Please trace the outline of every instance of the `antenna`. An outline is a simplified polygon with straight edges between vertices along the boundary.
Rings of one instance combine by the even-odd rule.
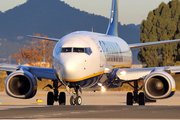
[[[91,31],[92,33],[93,31],[93,26]]]

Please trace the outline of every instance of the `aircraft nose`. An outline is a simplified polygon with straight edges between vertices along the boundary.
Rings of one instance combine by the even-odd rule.
[[[62,78],[67,81],[70,80],[76,79],[80,78],[80,77],[82,70],[82,58],[75,56],[70,56],[72,57],[65,59],[67,58],[63,58],[62,62],[61,60],[62,65],[61,69],[63,69],[62,72],[63,70],[62,74]]]

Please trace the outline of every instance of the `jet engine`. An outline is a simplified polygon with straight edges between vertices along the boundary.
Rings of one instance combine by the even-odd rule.
[[[144,82],[144,92],[147,98],[148,96],[148,98],[153,100],[156,99],[161,99],[170,97],[174,94],[175,90],[175,81],[171,75],[166,72],[162,71],[157,71],[153,72],[146,76]]]
[[[10,96],[16,98],[24,99],[28,99],[34,97],[36,93],[37,89],[37,83],[36,79],[30,72],[21,70],[20,70],[13,72],[10,74],[9,75],[6,79],[5,84],[6,93]]]

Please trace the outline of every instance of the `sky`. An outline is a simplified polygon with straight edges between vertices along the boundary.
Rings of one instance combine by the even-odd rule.
[[[125,24],[141,24],[141,21],[146,18],[149,12],[149,11],[153,10],[158,7],[161,2],[167,3],[171,0],[119,0],[119,23],[120,21],[122,25]],[[109,18],[110,14],[111,4],[111,0],[60,0],[63,1],[71,6],[81,10],[81,11],[85,11],[90,13],[94,13],[94,14],[103,16]],[[20,5],[26,2],[26,0],[0,0],[0,11],[4,12],[15,7],[16,6]]]

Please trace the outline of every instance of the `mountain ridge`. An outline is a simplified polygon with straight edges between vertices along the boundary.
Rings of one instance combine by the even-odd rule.
[[[91,14],[69,6],[69,5],[64,2],[57,0],[28,0],[27,2],[21,5],[14,7],[14,8],[4,12],[5,13],[0,14],[0,39],[6,39],[11,42],[17,42],[23,45],[27,43],[27,41],[32,40],[26,36],[29,34],[38,33],[42,34],[47,35],[50,37],[56,38],[60,38],[67,34],[71,32],[84,30],[87,31],[91,31],[92,26],[95,32],[104,33],[105,33],[107,29],[109,21],[109,19],[98,15]],[[122,25],[119,22],[119,28],[118,26],[119,32],[118,31],[119,37],[120,37],[130,44],[131,43],[136,43],[140,41],[139,30],[136,29],[130,26]],[[13,50],[12,53],[18,52],[18,47],[17,50]],[[0,54],[0,57],[4,57],[2,56]]]

